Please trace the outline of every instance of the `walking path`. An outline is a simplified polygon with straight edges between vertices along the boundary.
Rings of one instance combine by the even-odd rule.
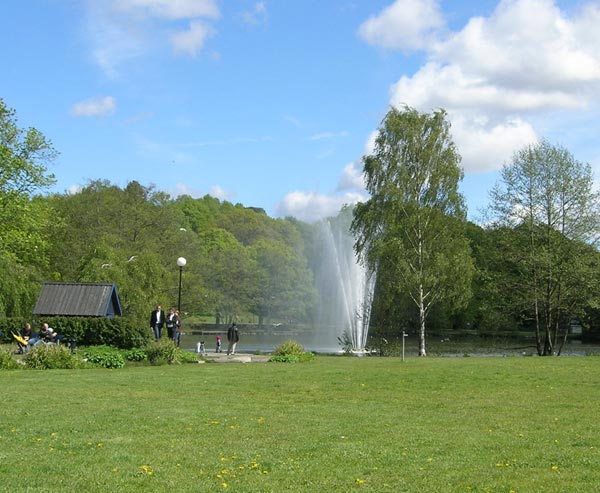
[[[211,352],[207,352],[203,357],[208,361],[219,363],[230,363],[235,362],[239,363],[262,362],[267,362],[271,355],[265,355],[263,354],[259,355],[247,353],[236,353],[228,356],[226,352],[219,353]]]

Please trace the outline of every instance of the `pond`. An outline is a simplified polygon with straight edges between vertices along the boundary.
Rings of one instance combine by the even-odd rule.
[[[508,356],[531,356],[536,355],[535,343],[530,339],[493,338],[485,339],[474,337],[439,338],[431,335],[426,341],[428,354],[446,357],[479,356],[497,357]],[[314,332],[309,330],[293,331],[262,331],[258,330],[246,331],[242,330],[237,348],[237,352],[248,353],[270,353],[278,346],[284,342],[291,339],[303,345],[306,350],[324,354],[335,354],[342,353],[342,346],[330,337],[319,339]],[[223,352],[227,349],[226,327],[222,331],[210,330],[202,332],[196,331],[182,335],[181,348],[185,350],[195,351],[198,342],[204,341],[207,352],[214,352],[216,347],[216,336],[221,335],[223,342]],[[562,350],[562,356],[577,356],[600,355],[600,343],[583,343],[576,340],[568,342]],[[418,344],[416,336],[407,336],[405,340],[405,357],[416,357],[418,353]],[[380,340],[370,340],[369,344],[377,348],[383,347],[385,353],[388,347],[393,348],[396,353],[400,352],[401,341],[390,341],[387,345]]]

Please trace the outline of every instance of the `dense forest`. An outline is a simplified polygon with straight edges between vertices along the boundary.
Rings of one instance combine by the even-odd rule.
[[[49,280],[75,282],[108,282],[116,284],[125,315],[145,324],[150,309],[158,302],[167,307],[177,304],[179,271],[176,261],[179,256],[188,259],[183,272],[182,310],[189,319],[225,322],[233,320],[258,324],[314,324],[318,297],[314,282],[319,257],[318,224],[304,223],[293,218],[273,219],[260,209],[210,197],[170,196],[151,185],[132,181],[122,188],[105,180],[92,181],[74,193],[48,193],[54,179],[49,170],[57,154],[50,141],[34,129],[19,129],[15,113],[0,100],[0,271],[0,317],[30,317],[42,283]],[[600,331],[598,296],[600,281],[600,256],[595,244],[600,223],[589,166],[578,162],[565,150],[544,142],[516,152],[514,162],[504,168],[498,187],[491,191],[490,221],[483,226],[468,222],[458,196],[454,213],[447,209],[436,215],[434,241],[456,247],[430,250],[436,267],[426,280],[442,295],[426,308],[428,333],[467,333],[485,336],[537,333],[539,354],[555,353],[574,324],[583,327],[583,337],[596,337]],[[398,261],[407,247],[397,243],[391,227],[378,245],[379,260],[370,331],[374,335],[393,338],[405,331],[417,332],[425,326],[409,289],[398,289],[400,277],[411,260]],[[354,216],[362,222],[363,232],[368,231],[369,210],[363,205]],[[409,125],[420,125],[419,121],[407,120],[408,111],[392,114]],[[412,226],[406,220],[393,226],[399,231]],[[381,159],[385,159],[386,139],[381,139]],[[424,182],[430,188],[436,179],[432,174]],[[406,217],[421,219],[411,208]],[[389,210],[390,218],[398,217],[398,210]],[[394,204],[407,200],[396,194]],[[443,126],[445,114],[435,115]],[[365,159],[366,172],[374,164]]]

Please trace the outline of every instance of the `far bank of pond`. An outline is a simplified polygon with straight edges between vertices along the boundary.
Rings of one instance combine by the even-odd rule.
[[[303,345],[306,350],[327,354],[343,353],[343,349],[337,338],[336,330],[329,328],[319,330],[307,327],[284,329],[279,326],[273,326],[266,328],[251,324],[239,324],[240,338],[237,351],[251,353],[261,352],[269,353],[285,341],[292,339]],[[442,336],[434,334],[429,335],[426,340],[428,354],[432,356],[459,357],[466,356],[536,356],[535,340],[531,336],[525,337],[494,336],[482,337],[446,333]],[[223,352],[227,350],[227,325],[202,324],[194,326],[185,331],[181,341],[182,349],[195,351],[199,342],[203,341],[207,352],[216,352],[216,336],[221,335]],[[587,343],[577,339],[570,339],[562,350],[562,356],[577,356],[600,355],[600,342]],[[370,338],[369,343],[375,355],[380,352],[398,354],[401,350],[401,340],[390,340]],[[407,335],[404,342],[405,357],[416,357],[418,353],[418,343],[415,335]]]

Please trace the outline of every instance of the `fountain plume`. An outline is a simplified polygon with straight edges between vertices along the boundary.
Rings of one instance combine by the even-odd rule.
[[[350,234],[351,209],[345,209],[337,217],[322,221],[319,225],[321,247],[319,251],[320,262],[317,268],[315,278],[321,301],[319,311],[318,323],[322,330],[321,335],[328,344],[341,343],[353,352],[364,352],[367,340],[375,280],[375,274],[359,261],[354,249],[354,237]]]

